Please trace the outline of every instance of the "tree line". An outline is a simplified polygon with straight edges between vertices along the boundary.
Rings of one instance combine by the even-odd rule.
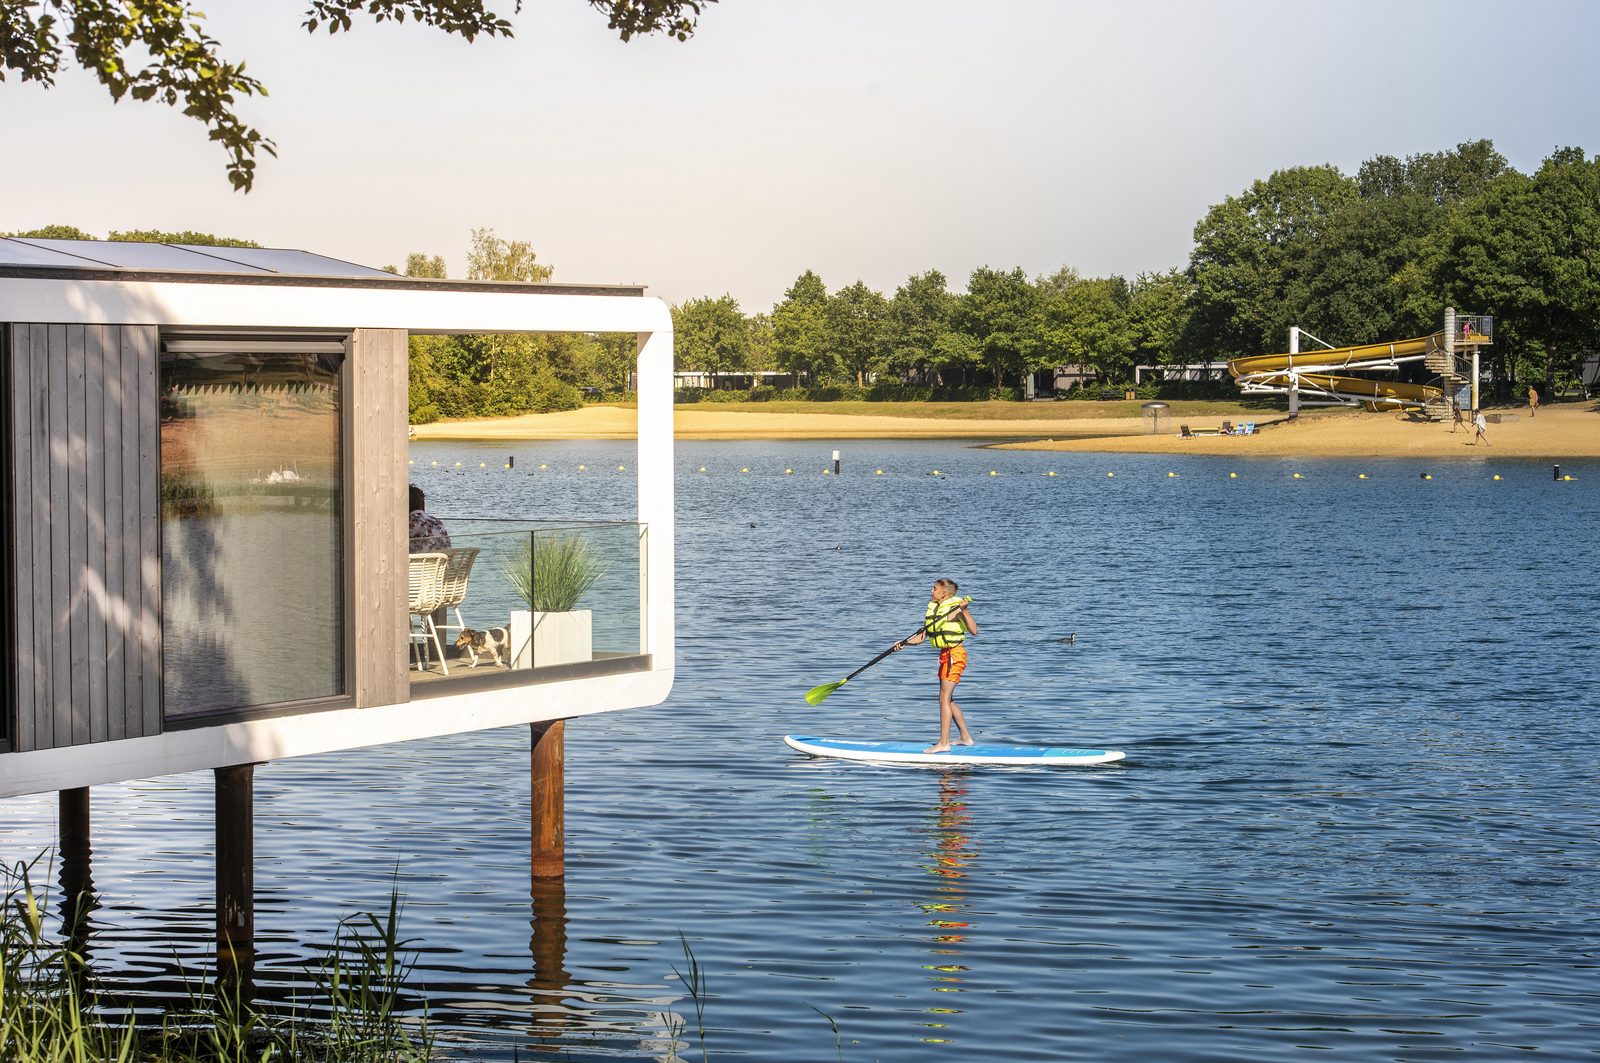
[[[1031,279],[1022,269],[977,268],[958,292],[938,269],[917,273],[888,296],[858,280],[830,292],[816,271],[803,272],[769,311],[746,314],[730,295],[692,299],[673,307],[676,369],[714,374],[782,372],[809,397],[968,398],[1016,396],[1024,374],[1064,366],[1082,366],[1098,388],[1131,384],[1135,366],[1211,362],[1284,350],[1291,324],[1337,346],[1404,338],[1438,330],[1444,307],[1496,317],[1496,334],[1486,362],[1501,398],[1532,383],[1548,395],[1573,383],[1583,358],[1600,346],[1600,161],[1573,147],[1554,151],[1531,175],[1515,171],[1486,139],[1441,152],[1372,158],[1351,177],[1328,165],[1282,169],[1209,209],[1197,225],[1187,265],[1133,277],[1086,277],[1068,266]],[[410,410],[413,421],[573,409],[589,397],[625,395],[632,385],[637,339],[631,334],[413,336],[410,341]],[[467,254],[468,280],[539,282],[553,275],[529,243],[473,230]],[[201,233],[132,230],[108,234],[113,239],[256,247],[252,241]],[[446,278],[442,256],[416,253],[388,271],[417,278]],[[94,239],[73,226],[49,226],[12,236]]]
[[[1370,158],[1352,177],[1329,165],[1281,169],[1211,208],[1194,228],[1194,246],[1186,266],[1134,276],[1085,277],[1071,267],[1030,279],[1022,269],[977,268],[959,293],[937,269],[912,275],[889,296],[858,281],[830,292],[814,270],[802,273],[769,312],[745,315],[731,295],[688,300],[674,309],[678,369],[712,373],[776,371],[815,385],[862,386],[871,377],[912,384],[979,385],[1014,394],[1024,373],[1071,365],[1085,367],[1101,385],[1132,383],[1134,366],[1210,362],[1285,350],[1291,324],[1338,346],[1422,335],[1440,329],[1444,307],[1496,317],[1496,343],[1488,352],[1490,370],[1500,391],[1542,382],[1546,391],[1572,382],[1584,355],[1600,345],[1600,161],[1575,148],[1558,149],[1532,174],[1517,173],[1487,139],[1439,152]]]

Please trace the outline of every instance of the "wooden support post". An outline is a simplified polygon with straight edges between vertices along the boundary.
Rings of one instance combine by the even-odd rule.
[[[76,952],[81,952],[89,914],[95,905],[91,869],[90,790],[86,787],[59,791],[59,851],[60,863],[59,880],[62,890],[61,913]]]
[[[534,880],[564,876],[564,720],[531,723],[531,875]]]
[[[253,963],[254,922],[253,913],[253,763],[215,769],[215,799],[216,923],[219,980],[226,981],[244,976],[246,982]]]
[[[70,862],[87,863],[91,847],[90,826],[90,789],[86,787],[59,791],[59,849],[63,864]]]

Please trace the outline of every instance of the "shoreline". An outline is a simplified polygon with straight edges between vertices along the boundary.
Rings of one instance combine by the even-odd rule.
[[[1600,401],[1582,400],[1543,406],[1533,418],[1524,407],[1487,408],[1486,444],[1473,445],[1471,429],[1452,430],[1448,424],[1412,420],[1392,414],[1340,409],[1311,411],[1288,423],[1283,411],[1248,411],[1230,414],[1176,412],[1161,434],[1148,434],[1141,416],[967,417],[780,411],[676,406],[675,437],[681,440],[974,440],[999,449],[1095,453],[1190,454],[1235,457],[1415,458],[1481,460],[1496,458],[1600,459]],[[633,439],[636,434],[636,411],[630,407],[590,406],[579,410],[414,426],[410,437],[416,441],[488,442]],[[1185,423],[1198,431],[1215,431],[1224,420],[1269,425],[1254,435],[1179,437],[1178,426]]]

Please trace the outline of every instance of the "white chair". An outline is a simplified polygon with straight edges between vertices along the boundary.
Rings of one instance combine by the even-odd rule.
[[[452,547],[442,551],[447,556],[449,561],[444,577],[441,609],[454,611],[455,624],[435,623],[439,631],[458,633],[467,629],[460,608],[466,596],[471,571],[480,548],[462,547]],[[469,653],[475,667],[478,662],[477,653],[469,648]]]
[[[445,596],[445,580],[449,565],[449,556],[442,551],[409,554],[409,635],[412,648],[417,650],[417,669],[424,672],[427,658],[427,647],[430,640],[438,652],[442,671],[448,676],[448,667],[433,616],[441,607]],[[419,617],[421,622],[421,631],[417,630]],[[420,642],[420,649],[415,645]]]

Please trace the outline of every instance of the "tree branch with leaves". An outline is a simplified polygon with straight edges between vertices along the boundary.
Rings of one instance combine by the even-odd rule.
[[[235,109],[242,98],[268,95],[265,85],[246,71],[246,63],[223,58],[219,42],[206,32],[203,13],[184,0],[0,0],[0,82],[10,75],[52,87],[70,48],[71,60],[97,78],[115,101],[162,102],[201,122],[228,155],[227,177],[236,190],[247,192],[254,186],[258,154],[276,156],[275,143],[239,118]],[[472,43],[478,36],[513,37],[512,23],[486,8],[483,0],[311,0],[300,24],[309,32],[348,33],[359,16],[377,23],[413,21]],[[625,40],[658,32],[684,41],[693,33],[700,13],[717,0],[588,0],[590,6],[608,15],[610,26]],[[514,0],[514,13],[520,13],[523,0]]]

